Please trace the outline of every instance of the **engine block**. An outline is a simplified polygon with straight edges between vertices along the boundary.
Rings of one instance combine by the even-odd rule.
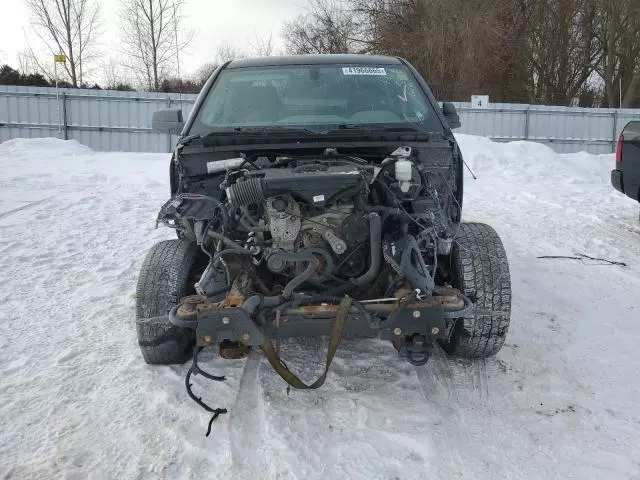
[[[294,250],[295,244],[301,229],[301,212],[300,205],[289,195],[266,198],[265,205],[265,209],[267,217],[267,222],[273,241],[273,249]]]

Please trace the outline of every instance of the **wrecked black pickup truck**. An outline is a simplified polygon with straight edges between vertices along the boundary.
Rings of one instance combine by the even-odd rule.
[[[453,103],[438,105],[426,83],[412,66],[400,58],[365,55],[318,55],[234,60],[221,66],[205,84],[185,124],[179,111],[155,112],[152,125],[158,130],[180,134],[170,165],[171,197],[161,208],[157,221],[176,230],[178,239],[160,242],[151,249],[143,264],[137,288],[137,336],[144,360],[152,364],[176,364],[194,357],[190,373],[220,379],[201,370],[196,359],[202,348],[215,347],[223,358],[240,358],[253,349],[261,349],[275,370],[294,388],[317,388],[327,375],[307,386],[288,369],[274,348],[271,338],[329,336],[327,370],[342,337],[376,337],[391,341],[401,358],[422,366],[436,344],[452,355],[477,358],[496,354],[503,345],[510,321],[511,296],[509,268],[504,248],[496,232],[485,224],[461,222],[463,195],[463,158],[451,130],[461,125]],[[192,394],[187,377],[189,395],[210,411],[219,414]]]
[[[615,189],[636,201],[640,201],[640,121],[632,121],[626,125],[619,137],[616,150],[616,164],[611,173],[611,183]]]

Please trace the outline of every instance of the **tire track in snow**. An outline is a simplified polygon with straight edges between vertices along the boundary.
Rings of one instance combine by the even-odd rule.
[[[55,197],[51,196],[41,200],[30,202],[25,205],[12,209],[6,212],[0,213],[0,220],[15,213],[37,206],[46,202]]]
[[[439,463],[431,434],[435,418],[426,406],[415,381],[413,367],[398,358],[395,349],[386,342],[365,340],[356,342],[346,340],[341,345],[332,366],[326,383],[322,389],[310,391],[291,390],[287,395],[285,382],[265,363],[260,375],[260,381],[265,399],[266,436],[277,464],[272,465],[272,475],[260,478],[297,479],[389,479],[416,480],[424,478],[425,473],[433,470]],[[326,342],[324,338],[324,345],[315,345],[319,342],[283,342],[283,357],[291,369],[308,382],[316,378],[324,361]]]
[[[499,437],[502,433],[500,428],[496,424],[499,417],[499,413],[495,408],[495,399],[491,397],[489,377],[496,378],[500,375],[496,360],[492,357],[472,360],[463,360],[461,362],[468,376],[470,377],[474,395],[477,394],[477,411],[475,413],[478,419],[485,418],[487,430],[490,438],[494,439]],[[498,464],[506,467],[510,465],[511,463],[501,448],[497,448],[495,453],[498,458]],[[474,405],[473,398],[469,398],[469,405]],[[482,424],[478,422],[477,427],[482,429]],[[482,432],[476,431],[476,435],[482,435]],[[450,362],[453,359],[447,358]]]
[[[603,218],[597,217],[598,224],[592,224],[591,227],[599,233],[600,238],[606,239],[613,237],[625,245],[626,254],[631,257],[640,257],[640,226],[634,226],[622,220],[614,218]]]
[[[259,374],[261,354],[253,348],[247,358],[239,387],[235,404],[231,411],[229,424],[231,449],[232,467],[237,473],[238,477],[269,478],[263,476],[269,471],[268,450],[269,450],[265,436],[265,429],[266,425],[262,397],[262,390],[259,383]]]
[[[436,445],[440,447],[440,458],[445,460],[439,469],[442,474],[448,471],[462,478],[469,478],[472,473],[466,466],[467,461],[461,453],[460,446],[470,444],[470,436],[465,432],[461,412],[461,401],[456,383],[456,374],[452,368],[450,361],[438,346],[434,351],[430,362],[421,367],[416,367],[416,372],[422,392],[427,404],[440,419],[433,432],[437,439]]]
[[[493,377],[499,373],[491,359],[478,359],[474,361],[449,357],[439,346],[433,350],[431,361],[424,366],[415,369],[426,402],[442,420],[433,432],[441,442],[433,442],[440,447],[440,458],[444,459],[440,469],[442,475],[446,477],[454,471],[461,478],[477,478],[480,469],[500,470],[491,472],[494,475],[504,475],[503,468],[513,469],[501,448],[489,452],[485,440],[499,438],[501,431],[495,426],[496,413],[490,393],[488,369]],[[493,460],[490,465],[486,459],[489,454]],[[511,471],[512,477],[517,475]]]

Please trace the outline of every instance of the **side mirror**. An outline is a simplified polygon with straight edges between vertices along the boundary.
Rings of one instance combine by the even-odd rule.
[[[182,110],[175,110],[162,110],[154,112],[152,118],[152,129],[159,132],[166,133],[180,134],[184,125]]]
[[[445,118],[451,129],[456,129],[461,127],[460,119],[454,104],[450,102],[444,102],[442,105],[442,110]]]

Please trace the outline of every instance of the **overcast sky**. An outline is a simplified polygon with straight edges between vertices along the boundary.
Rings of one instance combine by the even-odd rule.
[[[185,25],[195,31],[194,41],[180,59],[182,72],[189,73],[193,71],[200,65],[213,60],[218,47],[226,42],[250,53],[251,46],[256,34],[267,38],[271,33],[277,48],[281,47],[280,33],[284,22],[304,12],[308,0],[185,0]],[[0,63],[7,63],[17,68],[17,54],[26,49],[28,37],[30,43],[37,44],[30,29],[29,14],[23,0],[0,0],[3,6],[0,18]],[[97,0],[100,5],[104,22],[104,34],[101,38],[104,59],[110,56],[117,57],[118,27],[117,11],[121,0]]]

